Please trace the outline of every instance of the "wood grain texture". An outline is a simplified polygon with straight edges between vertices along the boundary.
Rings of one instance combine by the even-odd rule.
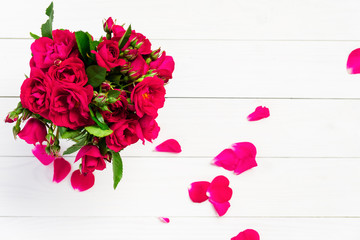
[[[359,159],[310,159],[257,158],[259,166],[243,174],[238,176],[221,168],[211,165],[211,158],[143,158],[123,157],[124,167],[124,176],[115,192],[112,188],[112,176],[111,165],[103,171],[96,171],[96,184],[91,190],[81,193],[75,192],[70,185],[69,176],[60,184],[52,183],[52,166],[45,167],[33,157],[1,158],[0,159],[0,216],[152,216],[215,217],[216,213],[209,202],[198,204],[191,202],[188,195],[188,186],[195,181],[211,181],[216,175],[225,175],[230,179],[233,195],[227,217],[243,217],[247,216],[256,217],[270,216],[283,217],[307,217],[311,216],[344,217],[355,217],[360,215],[358,190],[360,186],[360,180],[358,176],[360,169]],[[73,170],[78,168],[78,163],[73,165]],[[67,158],[72,162],[75,158]]]
[[[163,224],[155,217],[140,218],[128,217],[121,218],[117,217],[70,217],[65,218],[53,217],[46,217],[16,218],[11,217],[9,218],[0,218],[0,237],[10,240],[27,239],[50,239],[54,240],[71,239],[105,240],[114,239],[141,240],[146,239],[169,240],[195,240],[199,239],[216,240],[228,240],[247,228],[253,228],[258,230],[261,238],[265,240],[301,240],[305,239],[310,240],[317,240],[321,239],[332,240],[345,239],[352,240],[356,240],[360,238],[360,232],[358,231],[360,224],[360,219],[313,219],[309,218],[295,219],[261,218],[185,218],[171,217],[171,222],[168,224]],[[12,229],[21,229],[21,231],[12,231]]]
[[[177,139],[182,146],[183,152],[178,156],[185,157],[199,157],[206,156],[213,157],[235,142],[248,141],[253,142],[258,150],[258,156],[263,157],[360,157],[360,149],[357,141],[360,137],[360,115],[354,110],[359,108],[360,100],[269,100],[227,99],[167,99],[164,108],[159,111],[158,123],[162,130],[158,138],[153,144],[147,142],[144,147],[140,142],[125,149],[122,156],[174,156],[170,154],[152,152],[155,146],[165,140],[171,138]],[[1,122],[0,127],[0,152],[1,156],[31,156],[31,146],[20,139],[14,141],[12,136],[11,125]],[[258,105],[264,105],[270,108],[270,118],[257,122],[248,122],[246,118]],[[0,115],[5,116],[7,112],[16,106],[18,99],[0,99]],[[69,141],[63,143],[64,150],[71,145]]]
[[[262,39],[307,40],[311,39],[322,40],[360,40],[360,33],[356,31],[359,18],[358,12],[359,6],[357,0],[332,1],[320,0],[315,2],[310,0],[296,1],[273,0],[275,1],[259,0],[248,1],[244,0],[229,0],[223,1],[209,0],[190,0],[178,1],[156,0],[149,1],[145,0],[131,1],[105,0],[101,1],[95,0],[54,0],[55,13],[54,28],[68,28],[72,30],[85,30],[97,35],[102,34],[101,20],[110,16],[117,18],[119,23],[131,24],[137,30],[152,38],[179,39]],[[29,31],[39,33],[41,24],[46,21],[45,10],[49,3],[49,0],[40,0],[28,1],[23,0],[14,2],[7,2],[6,7],[2,7],[0,11],[0,37],[29,37]]]
[[[174,77],[166,87],[168,97],[216,97],[239,98],[359,98],[360,81],[358,76],[350,75],[346,72],[346,63],[348,54],[360,45],[357,41],[347,42],[290,42],[284,41],[278,42],[234,41],[152,40],[154,48],[161,46],[169,54],[173,56],[176,62]],[[0,90],[0,96],[18,96],[25,74],[29,75],[30,46],[33,41],[20,39],[0,39],[0,51],[3,56],[0,60],[2,71],[0,82],[4,85]]]

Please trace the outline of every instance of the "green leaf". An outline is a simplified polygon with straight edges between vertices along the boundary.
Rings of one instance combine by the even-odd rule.
[[[112,157],[113,175],[113,184],[114,190],[115,190],[123,175],[123,165],[122,160],[119,153],[117,152],[113,152]]]
[[[71,146],[66,150],[63,153],[63,155],[67,155],[75,152],[79,150],[85,145],[85,141],[83,141],[78,143],[77,143]]]
[[[119,42],[119,49],[121,50],[125,45],[129,39],[129,38],[131,34],[132,28],[131,30],[131,26],[130,24],[128,28],[122,37]]]
[[[101,122],[95,115],[92,109],[89,106],[90,114],[91,118],[95,121],[100,128],[104,130],[108,130],[109,128],[107,124],[106,125],[104,121],[103,118],[102,119],[104,123]]]
[[[100,112],[96,111],[95,115],[96,117],[99,121],[100,123],[101,121],[101,123],[106,125],[105,121],[103,117]]]
[[[110,98],[111,97],[117,99],[119,97],[120,93],[120,91],[116,90],[110,90],[108,93],[107,97]]]
[[[52,38],[52,25],[54,16],[53,3],[52,1],[51,3],[47,9],[46,10],[46,15],[50,17],[49,18],[44,24],[42,24],[41,28],[41,32],[43,37],[47,37]]]
[[[86,60],[88,59],[88,55],[90,52],[90,40],[88,34],[82,31],[77,31],[76,33],[75,31],[75,36],[78,48],[84,60]]]
[[[88,84],[89,84],[94,87],[96,87],[100,86],[101,83],[105,81],[106,73],[106,69],[97,65],[92,65],[86,68],[86,73],[88,77]]]
[[[61,134],[61,138],[66,139],[70,139],[78,137],[80,135],[80,131],[76,130],[69,130],[67,131],[66,131],[62,133]]]
[[[105,137],[113,133],[113,130],[109,129],[103,130],[105,129],[102,129],[98,126],[96,125],[92,125],[94,126],[89,126],[85,127],[86,131],[87,131],[91,134],[95,136],[100,137],[100,138]]]
[[[116,84],[117,85],[119,85],[120,81],[122,77],[122,75],[120,74],[114,74],[109,76],[108,75],[107,80],[108,80]]]
[[[35,39],[35,40],[41,38],[39,36],[31,32],[30,31],[30,36]]]

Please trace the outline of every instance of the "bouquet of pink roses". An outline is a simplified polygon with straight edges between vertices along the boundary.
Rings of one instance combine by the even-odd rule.
[[[70,154],[78,151],[75,162],[81,159],[80,168],[72,173],[71,182],[73,188],[83,191],[92,187],[95,180],[93,173],[96,170],[103,170],[106,166],[106,161],[113,165],[114,190],[122,177],[122,162],[119,152],[140,139],[143,143],[157,138],[160,129],[156,121],[158,109],[163,107],[165,99],[165,90],[164,86],[172,76],[174,68],[174,62],[172,57],[166,55],[165,51],[161,53],[160,49],[152,50],[150,41],[143,35],[131,29],[131,25],[126,29],[114,23],[109,17],[103,25],[106,36],[97,41],[89,33],[81,31],[73,32],[60,29],[52,30],[52,23],[54,15],[52,2],[45,12],[49,19],[41,27],[41,37],[30,33],[35,40],[31,46],[32,57],[30,61],[31,72],[21,86],[20,101],[16,109],[7,115],[5,122],[16,122],[13,129],[14,137],[18,136],[29,144],[34,144],[33,154],[46,166],[54,161],[54,182],[60,182],[67,176],[71,169],[70,163],[60,156],[59,138],[72,140],[75,144],[64,151],[63,155]],[[21,123],[26,121],[25,127],[21,128]]]

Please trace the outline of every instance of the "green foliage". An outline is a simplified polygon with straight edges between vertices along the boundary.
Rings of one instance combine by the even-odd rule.
[[[97,87],[101,85],[101,83],[105,81],[106,73],[106,69],[97,65],[92,65],[86,68],[86,73],[88,77],[88,84],[89,84],[94,87]]]
[[[36,40],[40,38],[39,36],[31,32],[30,31],[30,36],[34,39]]]
[[[86,62],[88,63],[89,61],[88,57],[90,53],[90,45],[91,37],[89,40],[89,34],[82,31],[77,31],[76,33],[75,31],[75,36],[78,48],[80,53],[85,61]]]
[[[108,93],[107,97],[109,98],[113,98],[117,99],[119,97],[120,93],[120,91],[116,90],[110,90]]]
[[[115,190],[123,175],[123,165],[122,160],[119,153],[117,152],[112,152],[112,157],[113,175],[113,184],[114,190]]]
[[[90,113],[91,118],[95,121],[98,126],[103,130],[108,130],[109,128],[102,117],[102,115],[101,118],[102,119],[98,119],[98,117],[96,117],[100,114],[100,115],[102,114],[98,113],[97,111],[96,116],[94,113],[92,109],[90,108],[92,107],[89,107]]]
[[[119,49],[121,50],[125,45],[128,41],[130,37],[132,29],[131,30],[131,26],[130,24],[128,28],[122,37],[119,42]]]
[[[43,25],[42,23],[41,29],[41,33],[43,37],[47,37],[52,38],[52,25],[54,17],[53,2],[51,2],[51,3],[47,9],[46,10],[46,14],[49,18]]]
[[[113,130],[109,129],[105,129],[105,130],[100,128],[99,126],[95,125],[91,126],[89,126],[85,127],[86,131],[87,131],[91,134],[97,137],[101,137],[99,138],[105,137],[113,133]]]

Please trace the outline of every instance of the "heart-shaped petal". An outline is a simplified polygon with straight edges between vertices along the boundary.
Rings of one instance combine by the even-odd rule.
[[[248,142],[240,142],[232,145],[232,147],[234,151],[238,157],[239,160],[237,165],[234,171],[234,173],[238,175],[239,174],[252,168],[257,166],[257,163],[255,159],[256,157],[257,152],[256,148],[252,143]]]
[[[73,172],[71,178],[71,184],[74,189],[80,191],[80,192],[85,191],[89,189],[94,185],[95,179],[95,178],[92,172],[90,172],[85,175],[86,174],[81,174],[80,170],[77,170]]]
[[[236,236],[230,239],[233,240],[260,240],[260,236],[259,236],[258,232],[252,229],[249,229],[245,230],[241,232]]]
[[[165,217],[159,217],[159,220],[164,223],[169,223],[170,221],[170,219]]]
[[[62,157],[60,158],[56,158],[54,161],[54,169],[53,182],[59,183],[60,182],[68,175],[71,170],[71,166],[70,163],[63,158]]]
[[[216,176],[210,184],[207,191],[207,195],[209,196],[210,201],[218,203],[223,203],[227,202],[231,199],[232,195],[232,190],[229,186],[229,180],[224,176]]]
[[[237,156],[233,150],[231,149],[224,149],[223,151],[214,158],[213,163],[214,164],[227,170],[231,171],[235,170],[239,160]]]
[[[349,74],[356,74],[360,73],[360,48],[354,50],[349,54],[347,62],[347,70]]]
[[[33,155],[43,164],[46,165],[48,165],[54,161],[55,157],[56,156],[50,155],[48,155],[45,150],[46,146],[45,145],[37,144],[32,150]]]
[[[192,182],[188,190],[190,199],[194,202],[199,203],[206,201],[208,198],[208,196],[206,194],[210,183],[206,181],[201,181],[197,182]]]
[[[269,109],[266,107],[258,106],[253,113],[252,113],[247,117],[248,121],[256,121],[269,117],[270,115]]]
[[[159,152],[165,152],[176,153],[180,153],[182,151],[181,148],[181,147],[177,140],[173,139],[169,139],[167,140],[155,147],[155,150]]]
[[[229,202],[219,203],[215,202],[210,199],[208,200],[211,202],[215,209],[217,213],[220,217],[226,214],[226,213],[230,207],[230,203]]]

